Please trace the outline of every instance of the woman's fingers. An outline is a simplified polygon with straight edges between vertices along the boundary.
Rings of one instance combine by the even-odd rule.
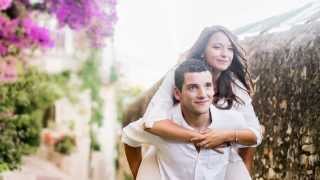
[[[209,140],[207,139],[205,139],[203,140],[197,144],[198,146],[207,148],[209,143]]]
[[[193,137],[195,138],[191,138],[190,141],[190,142],[194,143],[198,143],[204,140],[204,137]]]
[[[201,130],[200,133],[203,134],[207,134],[211,132],[213,130],[209,129],[204,129],[206,130]]]

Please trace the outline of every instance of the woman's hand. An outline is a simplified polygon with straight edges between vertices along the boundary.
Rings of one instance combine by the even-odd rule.
[[[206,138],[206,137],[203,132],[201,133],[195,132],[194,131],[193,136],[190,141],[192,143],[193,143],[198,150],[201,148],[204,148],[198,145],[198,144],[205,140]],[[222,148],[226,146],[227,145],[223,144],[212,148],[211,149],[217,152],[222,154],[224,153]]]
[[[211,149],[219,153],[223,154],[223,149],[220,149],[227,146],[228,138],[230,136],[230,132],[229,131],[214,129],[208,129],[206,130],[201,132],[201,136],[198,136],[191,139],[191,143],[192,142],[198,147],[202,148]]]
[[[204,136],[200,137],[196,137],[191,139],[192,142],[196,143],[197,146],[204,148],[211,149],[216,148],[225,147],[229,136],[230,132],[225,130],[212,129],[208,129],[200,133]]]

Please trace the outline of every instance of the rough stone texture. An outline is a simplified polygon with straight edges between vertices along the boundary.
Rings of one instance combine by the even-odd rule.
[[[265,126],[266,132],[263,143],[258,147],[255,159],[254,179],[286,179],[291,180],[300,179],[320,179],[319,173],[320,133],[320,23],[314,23],[296,27],[289,31],[260,36],[244,40],[245,47],[248,51],[250,61],[249,62],[252,74],[256,78],[255,93],[253,104],[261,123]]]

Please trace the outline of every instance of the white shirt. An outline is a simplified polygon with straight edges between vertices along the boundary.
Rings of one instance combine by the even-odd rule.
[[[161,179],[166,180],[220,180],[224,179],[227,165],[229,161],[241,161],[241,159],[234,147],[228,147],[224,148],[224,154],[221,154],[209,149],[202,149],[198,152],[193,144],[167,140],[161,138],[144,131],[143,127],[144,121],[141,119],[131,123],[123,129],[122,141],[130,146],[137,147],[146,144],[154,145],[156,149],[156,156],[160,172]],[[212,120],[212,122],[208,128],[227,129],[241,129],[247,127],[246,122],[240,112],[232,110],[221,110],[211,106],[210,109]],[[187,124],[182,115],[180,105],[175,105],[168,114],[170,118],[180,125],[185,128],[194,129]]]
[[[153,127],[154,122],[165,119],[170,119],[170,111],[174,105],[172,97],[173,97],[174,85],[174,72],[178,64],[168,72],[165,77],[162,83],[148,105],[145,114],[143,115],[143,119],[147,127]],[[239,112],[244,118],[246,127],[245,129],[251,130],[256,136],[257,140],[257,144],[252,146],[254,147],[260,144],[262,140],[261,126],[255,113],[251,103],[252,99],[246,91],[240,88],[241,87],[245,89],[243,85],[242,85],[238,79],[234,81],[238,84],[233,86],[233,90],[236,96],[240,98],[245,104],[241,104],[235,103],[231,109]]]

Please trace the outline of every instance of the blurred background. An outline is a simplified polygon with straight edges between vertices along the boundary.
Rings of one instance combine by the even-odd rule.
[[[90,180],[127,180],[132,179],[120,140],[122,125],[137,119],[142,115],[151,96],[157,88],[157,82],[180,60],[196,39],[203,28],[213,25],[223,25],[234,32],[247,52],[251,72],[255,82],[255,92],[253,103],[260,121],[266,128],[266,133],[263,143],[257,149],[252,176],[256,179],[320,179],[319,141],[320,113],[320,62],[320,36],[320,2],[313,0],[271,0],[267,1],[247,0],[240,1],[190,0],[181,1],[175,0],[149,1],[97,0],[0,0],[0,180],[18,180],[22,179],[35,180],[69,179]]]

